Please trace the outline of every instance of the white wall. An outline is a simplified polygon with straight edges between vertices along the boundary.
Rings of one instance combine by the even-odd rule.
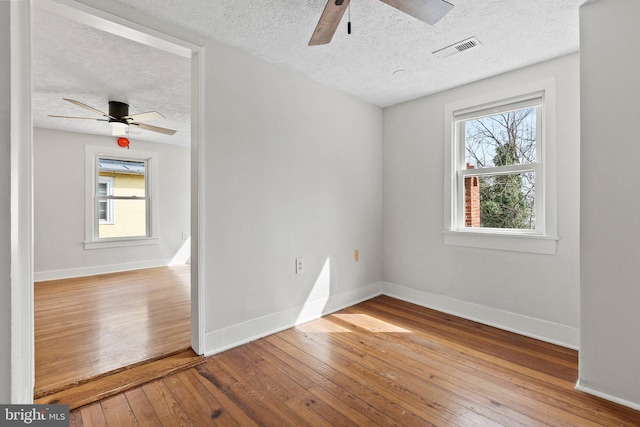
[[[230,48],[211,42],[207,46],[205,106],[207,118],[203,151],[205,223],[201,235],[205,243],[204,257],[206,324],[206,351],[210,353],[293,324],[302,317],[307,319],[327,310],[354,303],[377,293],[382,275],[382,111],[378,108]],[[295,275],[294,260],[300,257],[305,259],[305,274]],[[354,249],[360,249],[360,262],[354,262]]]
[[[10,84],[10,27],[9,22],[11,2],[0,2],[0,64],[0,97],[3,101],[0,105],[0,292],[2,296],[0,300],[0,350],[0,403],[9,403],[11,398],[11,335],[11,284],[10,277],[11,270],[10,191],[10,145],[11,141],[10,118],[11,93]]]
[[[384,267],[385,292],[395,296],[480,321],[573,347],[578,346],[579,299],[579,58],[577,53],[385,109],[384,116]],[[557,103],[557,133],[558,231],[560,236],[556,255],[543,255],[443,245],[444,139],[444,112],[446,104],[541,80],[555,75]]]
[[[640,182],[640,141],[638,137],[637,108],[640,92],[638,77],[640,73],[640,29],[638,22],[640,15],[640,3],[636,0],[600,0],[583,6],[580,13],[581,45],[581,249],[581,339],[579,388],[640,409],[640,262],[640,234],[638,186]]]
[[[116,147],[115,138],[37,128],[34,131],[34,260],[35,280],[45,280],[162,265],[166,265],[179,251],[185,242],[182,238],[182,231],[189,232],[190,198],[190,149],[185,147],[131,140],[131,149],[159,152],[159,169],[160,235],[159,244],[121,248],[85,249],[83,244],[85,237],[85,145]]]

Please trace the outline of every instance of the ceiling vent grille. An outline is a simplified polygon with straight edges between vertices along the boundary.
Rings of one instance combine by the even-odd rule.
[[[434,55],[441,58],[447,57],[479,46],[481,45],[479,41],[474,37],[471,37],[446,47],[433,52]]]

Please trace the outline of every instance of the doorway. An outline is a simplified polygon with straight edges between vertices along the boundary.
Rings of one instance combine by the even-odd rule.
[[[198,190],[199,160],[199,142],[202,137],[201,120],[200,115],[204,112],[199,106],[198,88],[202,85],[203,74],[200,70],[201,46],[191,40],[183,41],[171,35],[179,32],[184,39],[184,33],[176,31],[163,24],[157,25],[150,18],[138,16],[131,20],[122,18],[116,14],[108,13],[103,10],[73,3],[72,6],[41,0],[37,4],[77,21],[127,38],[189,57],[192,65],[193,83],[190,88],[192,92],[192,112],[191,125],[192,133],[190,153],[191,161],[191,195],[190,210],[192,239],[190,245],[192,254],[190,279],[191,295],[191,346],[198,354],[202,353],[202,342],[201,317],[203,313],[199,305],[198,268],[198,247],[197,232],[199,224],[198,199],[200,195]],[[21,381],[16,381],[13,386],[14,394],[19,393],[25,401],[23,390],[33,389],[28,366],[21,367]],[[25,340],[28,336],[29,324],[34,319],[25,316],[20,324],[15,326],[14,331],[20,331]],[[20,351],[27,350],[24,354],[33,354],[33,340],[30,338],[31,344],[22,341]],[[22,210],[22,214],[27,217],[33,217],[33,206]],[[27,76],[30,63],[28,59],[23,58],[25,63],[21,70]],[[113,4],[100,4],[112,11],[119,11],[118,6]],[[20,158],[22,166],[31,161],[30,157]],[[21,118],[21,122],[30,123],[30,117]],[[28,239],[21,240],[24,246],[30,246]],[[28,307],[22,307],[23,312],[29,312]],[[16,349],[12,347],[12,352],[16,354]],[[34,277],[32,268],[30,277]]]

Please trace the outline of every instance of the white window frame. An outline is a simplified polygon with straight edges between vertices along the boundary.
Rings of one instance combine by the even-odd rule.
[[[127,150],[124,154],[122,148],[115,148],[86,145],[85,150],[85,176],[86,182],[85,187],[86,191],[85,198],[86,203],[85,212],[85,238],[84,245],[85,249],[93,249],[158,244],[159,240],[158,163],[158,153],[139,150]],[[105,158],[136,161],[144,161],[146,164],[145,177],[147,201],[148,205],[147,230],[147,236],[107,238],[99,238],[98,200],[97,193],[99,179],[98,161],[101,157]]]
[[[451,103],[445,106],[445,163],[444,244],[451,245],[546,254],[555,254],[557,239],[556,164],[556,121],[555,78],[549,79],[499,91],[474,98]],[[464,219],[464,178],[468,176],[496,175],[503,173],[514,173],[535,170],[536,178],[536,230],[526,230],[466,227]],[[464,121],[471,119],[532,106],[536,106],[537,122],[536,163],[489,168],[473,169],[466,169],[465,160]]]
[[[99,224],[114,224],[114,205],[113,200],[106,200],[106,219],[104,220],[99,218]],[[103,183],[107,185],[106,196],[113,196],[114,186],[114,178],[110,176],[99,176],[98,185]]]

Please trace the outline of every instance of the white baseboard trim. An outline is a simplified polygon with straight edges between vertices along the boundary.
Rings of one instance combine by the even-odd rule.
[[[516,333],[576,350],[579,348],[579,329],[564,325],[526,316],[460,300],[433,294],[387,282],[382,282],[382,294],[439,311]]]
[[[332,296],[328,298],[307,302],[303,305],[267,315],[205,334],[205,355],[209,356],[304,323],[372,298],[382,294],[422,306],[544,341],[577,350],[579,346],[579,332],[576,328],[476,304],[441,296],[386,282],[376,282],[365,287]]]
[[[127,263],[96,266],[68,269],[34,272],[34,281],[37,282],[63,279],[113,273],[142,269],[166,266],[170,265],[185,264],[190,259],[186,256],[184,260],[168,259],[162,259],[139,261]]]
[[[582,384],[582,380],[578,379],[575,389],[593,395],[597,397],[617,403],[630,408],[636,410],[640,411],[640,404],[616,397],[606,393],[595,390]]]
[[[380,295],[382,285],[380,281],[361,288],[345,292],[315,301],[307,302],[303,305],[267,315],[205,334],[205,356],[209,356],[278,332],[315,319]]]

